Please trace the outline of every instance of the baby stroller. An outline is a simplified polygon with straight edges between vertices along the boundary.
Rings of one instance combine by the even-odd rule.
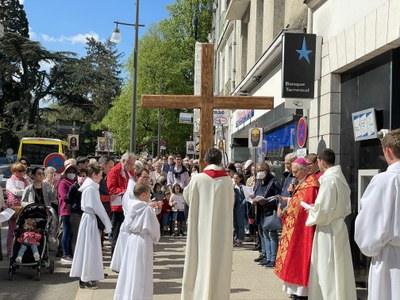
[[[40,280],[41,267],[49,268],[50,275],[54,272],[54,261],[50,260],[49,251],[49,241],[50,229],[52,228],[53,216],[52,210],[41,204],[32,203],[22,209],[17,220],[17,226],[14,232],[12,255],[10,259],[9,272],[9,280],[12,280],[14,274],[19,267],[29,267],[36,270],[37,280]],[[36,227],[35,231],[40,233],[42,236],[38,249],[40,257],[38,261],[35,261],[31,249],[28,247],[22,258],[22,262],[17,264],[16,259],[21,245],[17,240],[20,235],[24,232],[23,226],[27,218],[35,219],[36,223]]]

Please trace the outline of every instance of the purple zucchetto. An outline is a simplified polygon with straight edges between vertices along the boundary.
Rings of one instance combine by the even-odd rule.
[[[303,158],[298,158],[292,163],[296,163],[300,165],[306,166],[308,165],[307,161]]]

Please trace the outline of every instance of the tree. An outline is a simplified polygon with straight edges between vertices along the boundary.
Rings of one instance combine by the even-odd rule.
[[[25,11],[24,12],[23,5],[17,0],[0,0],[0,22],[4,27],[5,32],[17,33],[17,34],[26,38],[29,38],[29,26]]]
[[[212,5],[211,1],[202,0],[202,1],[178,0],[168,7],[170,18],[162,21],[150,28],[146,34],[141,39],[139,45],[138,80],[138,100],[142,94],[193,94],[194,60],[195,41],[205,42],[211,29],[212,11]],[[102,121],[101,125],[109,128],[121,138],[121,145],[127,149],[130,135],[130,115],[132,104],[132,81],[128,80],[120,97],[115,100],[113,107]],[[162,110],[162,139],[166,141],[168,151],[184,153],[185,142],[193,132],[191,126],[178,124],[179,110]],[[143,144],[157,137],[157,130],[158,114],[156,109],[141,109],[139,100],[137,104],[137,134],[136,141],[138,145]],[[131,63],[128,63],[129,74],[132,74]]]

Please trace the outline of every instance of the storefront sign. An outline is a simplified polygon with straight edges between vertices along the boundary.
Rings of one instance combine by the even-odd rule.
[[[285,33],[283,39],[283,56],[282,60],[283,64],[282,87],[282,98],[314,98],[315,61],[316,45],[316,34]]]

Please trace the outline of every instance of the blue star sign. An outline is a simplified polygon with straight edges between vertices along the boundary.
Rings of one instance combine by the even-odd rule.
[[[296,50],[296,52],[298,52],[300,54],[299,59],[300,60],[303,58],[310,64],[309,52],[310,53],[313,51],[311,50],[307,50],[307,47],[305,37],[303,37],[302,48],[300,50]]]

